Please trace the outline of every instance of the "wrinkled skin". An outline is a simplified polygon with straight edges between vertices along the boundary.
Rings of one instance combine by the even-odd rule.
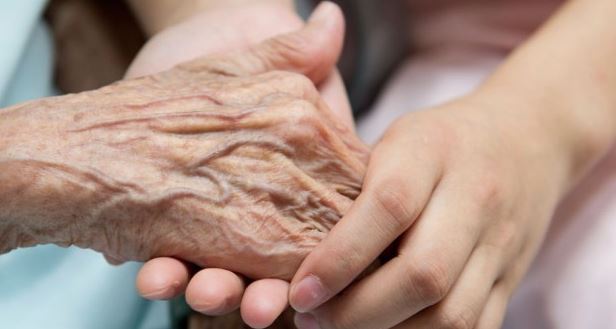
[[[288,8],[266,1],[258,1],[245,5],[206,11],[196,15],[186,22],[171,27],[153,37],[142,50],[127,72],[127,76],[138,76],[156,73],[192,58],[206,54],[224,54],[249,48],[270,39],[269,43],[275,45],[267,53],[269,58],[287,58],[291,61],[285,69],[306,74],[317,87],[321,96],[336,117],[335,121],[354,127],[350,108],[340,76],[336,73],[335,64],[341,50],[344,36],[344,21],[342,13],[336,6],[326,2],[321,3],[307,24]],[[196,328],[218,327],[224,323],[230,328],[238,328],[237,322],[232,318],[242,319],[246,327],[257,328],[269,327],[287,305],[288,281],[277,279],[246,280],[241,276],[227,270],[208,267],[198,269],[195,273],[195,268],[177,259],[168,257],[159,257],[146,262],[137,276],[136,287],[142,296],[149,299],[169,299],[182,294],[190,307],[199,312],[215,316],[238,310],[224,318],[201,318],[204,323],[196,324]],[[197,313],[192,313],[189,323],[199,322]],[[327,17],[313,20],[319,12]],[[282,323],[292,328],[292,316],[287,323]]]
[[[120,82],[95,91],[27,103],[4,111],[2,122],[12,122],[11,127],[2,127],[2,140],[10,141],[3,148],[0,166],[6,169],[19,167],[27,178],[8,186],[0,198],[13,198],[13,208],[5,209],[0,217],[12,217],[12,223],[31,221],[33,226],[25,233],[14,224],[5,230],[10,242],[4,249],[41,243],[71,244],[100,251],[111,261],[144,260],[159,256],[172,256],[203,266],[226,268],[253,278],[291,278],[302,260],[344,213],[359,193],[367,159],[367,148],[353,135],[352,128],[336,121],[310,81],[300,74],[276,71],[253,75],[236,72],[233,65],[222,58],[197,59],[160,74]],[[20,200],[29,200],[28,206],[18,204]],[[26,132],[18,127],[30,127]]]

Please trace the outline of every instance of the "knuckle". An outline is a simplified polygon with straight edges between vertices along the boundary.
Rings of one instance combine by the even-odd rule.
[[[521,245],[520,240],[522,235],[519,234],[520,230],[516,222],[512,220],[508,220],[506,221],[502,221],[495,229],[497,240],[492,245],[502,252],[509,247],[513,246],[517,246]]]
[[[278,78],[280,81],[280,85],[283,86],[284,91],[296,97],[307,100],[307,101],[314,102],[320,98],[320,94],[317,88],[310,78],[302,74],[296,72],[286,71],[275,71],[280,73],[278,73]]]
[[[473,194],[477,205],[483,209],[490,211],[496,210],[502,205],[504,198],[504,192],[501,180],[493,174],[486,173],[481,175],[481,176],[473,190]]]
[[[302,74],[294,72],[286,71],[285,72],[285,79],[288,84],[292,84],[293,86],[297,86],[304,90],[315,91],[316,91],[316,87],[312,81],[306,76]]]
[[[506,259],[511,249],[516,250],[516,247],[522,245],[521,235],[518,233],[519,231],[518,227],[514,221],[508,220],[501,221],[496,225],[492,226],[491,230],[487,232],[480,247],[478,247],[478,251],[486,253],[486,257],[502,260]]]
[[[313,104],[306,100],[302,99],[294,99],[291,106],[293,110],[294,124],[301,127],[306,127],[312,129],[319,129],[323,128],[324,124],[322,117],[318,113],[316,108]]]
[[[281,123],[286,126],[291,125],[292,129],[301,128],[302,125],[310,127],[321,120],[316,112],[315,106],[309,102],[300,98],[292,97],[284,97],[284,100],[271,109],[274,110],[279,111],[279,115],[284,118]]]
[[[384,215],[384,219],[396,233],[407,229],[410,225],[412,221],[419,213],[419,206],[413,203],[411,188],[406,180],[393,178],[382,181],[374,188],[372,194],[372,201],[378,212]]]
[[[464,310],[460,311],[445,311],[440,313],[436,322],[437,324],[437,328],[448,329],[470,329],[474,328],[475,324],[476,315],[470,310]]]
[[[409,295],[415,295],[430,306],[442,300],[447,294],[451,286],[451,281],[446,263],[441,262],[427,261],[410,266],[408,273],[408,278],[405,289]]]
[[[330,264],[331,268],[325,273],[337,273],[343,278],[351,278],[355,276],[357,272],[362,269],[365,262],[365,257],[354,247],[348,244],[342,243],[338,243],[338,245],[327,254],[327,258],[319,257],[321,259],[328,259],[327,264]],[[323,282],[331,289],[336,290],[335,283]]]
[[[307,152],[317,149],[325,150],[330,144],[331,132],[323,118],[318,112],[314,104],[306,100],[299,98],[291,98],[284,106],[280,108],[285,118],[279,122],[281,131],[286,141],[295,145],[301,145],[303,150]]]

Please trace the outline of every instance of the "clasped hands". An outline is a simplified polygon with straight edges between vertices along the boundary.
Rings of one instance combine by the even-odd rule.
[[[268,326],[289,304],[298,311],[294,322],[301,329],[468,328],[498,328],[502,321],[509,298],[530,264],[542,240],[557,202],[567,188],[570,162],[564,156],[558,142],[541,128],[544,123],[533,116],[534,104],[520,102],[515,93],[487,83],[475,93],[439,107],[404,116],[395,122],[371,150],[360,193],[328,235],[303,261],[291,281],[268,277],[247,284],[242,278],[225,268],[208,268],[192,273],[184,263],[172,258],[159,258],[146,263],[138,278],[138,286],[142,294],[154,299],[172,297],[185,291],[188,303],[197,311],[211,315],[224,314],[240,307],[244,322],[259,329]],[[340,80],[332,65],[339,54],[343,31],[343,18],[338,8],[326,2],[320,6],[304,29],[268,40],[277,58],[291,59],[286,69],[306,74],[318,88],[335,120],[352,130],[350,112]],[[372,264],[386,248],[394,251],[394,257],[374,271]],[[302,24],[291,19],[293,28]],[[370,274],[359,276],[371,267]]]
[[[24,233],[16,224],[7,229],[13,248],[41,243],[73,244],[102,251],[111,262],[151,259],[139,273],[138,288],[144,296],[154,299],[169,298],[184,292],[190,305],[198,311],[216,316],[241,307],[243,319],[252,327],[267,327],[289,304],[299,312],[295,319],[299,329],[472,328],[496,328],[501,323],[509,296],[525,272],[541,242],[556,204],[567,187],[568,168],[552,137],[546,136],[524,112],[513,111],[522,104],[489,86],[453,103],[400,118],[370,151],[354,134],[343,88],[333,68],[340,51],[343,35],[343,17],[336,6],[326,2],[317,9],[308,23],[298,31],[272,38],[247,49],[217,54],[187,62],[165,72],[120,82],[96,91],[22,105],[7,111],[16,125],[37,127],[35,143],[14,135],[2,168],[18,167],[33,178],[29,181],[12,183],[15,194],[0,197],[34,201],[35,207],[20,206],[17,200],[7,212],[13,219],[30,218],[30,228]],[[372,272],[356,280],[390,246],[395,256]],[[516,134],[522,126],[535,143],[529,149]],[[205,268],[194,275],[185,261]],[[256,280],[246,287],[242,276]]]

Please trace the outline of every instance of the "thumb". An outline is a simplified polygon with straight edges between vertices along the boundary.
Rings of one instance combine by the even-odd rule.
[[[295,72],[307,76],[316,84],[322,82],[332,71],[341,53],[344,36],[344,18],[340,9],[335,3],[324,1],[317,7],[303,28],[294,32],[277,36],[266,40],[246,50],[208,58],[200,63],[190,63],[190,70],[205,70],[225,75],[238,76],[257,74],[275,70],[282,70]]]

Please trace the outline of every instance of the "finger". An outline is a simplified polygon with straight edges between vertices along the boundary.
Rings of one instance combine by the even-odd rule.
[[[441,162],[432,160],[438,156],[433,148],[418,148],[416,153],[400,152],[400,144],[406,149],[413,149],[413,144],[424,142],[411,140],[399,135],[393,144],[385,140],[377,146],[372,153],[368,171],[362,192],[348,212],[321,243],[311,252],[303,262],[292,281],[290,297],[290,304],[299,312],[310,311],[336,294],[344,288],[378,257],[378,255],[412,224],[427,202],[440,176],[440,167],[428,164]],[[411,179],[400,179],[400,173]],[[398,161],[391,161],[392,156]]]
[[[159,257],[146,262],[140,270],[137,276],[136,284],[139,294],[145,298],[155,300],[172,298],[184,292],[190,276],[190,272],[188,266],[184,263],[174,258],[166,257]]]
[[[214,72],[226,75],[238,76],[258,74],[274,70],[283,70],[297,72],[310,78],[315,84],[319,83],[331,73],[341,52],[344,35],[344,19],[341,11],[338,6],[326,0],[318,6],[304,27],[298,31],[271,38],[255,46],[248,50],[195,60],[188,65],[180,66],[195,70],[202,70]]]
[[[467,191],[460,186],[459,182],[444,176],[428,205],[413,227],[400,241],[399,255],[375,272],[360,281],[343,294],[317,310],[318,319],[323,323],[323,328],[388,328],[400,323],[424,309],[441,301],[445,298],[465,267],[482,233],[481,208],[467,199]]]
[[[334,122],[342,122],[347,127],[354,131],[354,121],[351,108],[344,85],[342,78],[337,70],[336,70],[319,85],[319,91],[322,98],[331,112],[332,112],[336,119]]]
[[[477,323],[476,329],[492,329],[501,328],[505,317],[509,300],[513,292],[527,271],[530,263],[536,252],[536,246],[532,244],[526,244],[523,248],[515,248],[521,252],[518,254],[508,254],[507,257],[516,257],[516,260],[511,267],[506,267],[498,281],[494,286],[486,305]],[[504,262],[506,263],[511,262],[511,260]]]
[[[244,290],[244,282],[240,277],[232,272],[221,269],[212,268],[208,269],[204,269],[195,274],[190,281],[186,290],[186,301],[191,308],[198,312],[208,315],[216,316],[225,314],[235,310],[239,307]]]
[[[504,286],[497,283],[494,288],[480,317],[475,328],[478,329],[494,329],[501,328],[506,312],[509,296],[509,290]]]
[[[289,284],[285,281],[277,279],[263,279],[251,283],[246,290],[241,305],[241,314],[244,322],[253,328],[265,328],[270,326],[282,313],[288,304],[287,300]]]
[[[238,6],[227,13],[223,10],[206,10],[196,13],[186,20],[153,36],[139,52],[127,70],[126,77],[129,78],[153,74],[167,70],[179,63],[204,55],[244,48],[248,44],[254,44],[273,36],[293,31],[301,27],[304,23],[298,16],[288,12],[288,8],[270,6],[260,1],[251,1],[245,6]],[[256,26],[237,26],[246,23],[247,17],[251,17],[250,22]],[[230,27],[229,33],[224,33],[220,26]],[[274,24],[268,21],[273,17],[277,17],[278,21]],[[173,51],[179,48],[183,51]],[[198,42],[194,41],[198,38]]]
[[[453,328],[475,328],[488,300],[501,265],[498,260],[498,252],[492,248],[480,247],[475,250],[462,273],[450,292],[442,302],[423,311],[398,325],[393,329],[406,329]]]

